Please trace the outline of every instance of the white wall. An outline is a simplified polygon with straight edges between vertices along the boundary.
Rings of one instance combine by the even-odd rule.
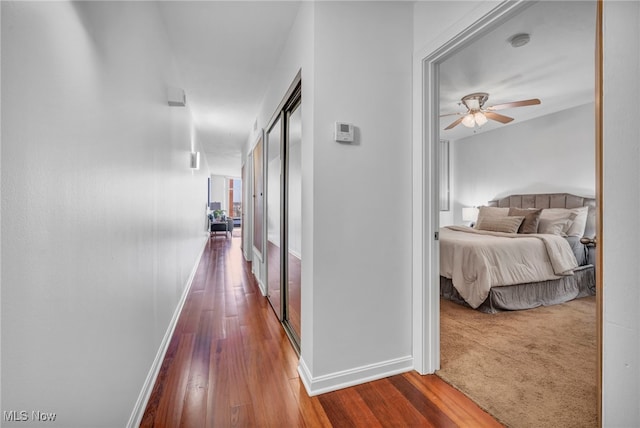
[[[302,294],[301,375],[308,389],[313,393],[364,381],[368,378],[411,369],[410,206],[410,162],[412,5],[408,3],[348,2],[303,2],[258,118],[259,127],[265,127],[298,70],[302,70]],[[356,144],[346,145],[333,142],[332,130],[335,121],[350,121],[357,127]],[[379,215],[382,210],[394,212],[388,220]],[[255,141],[255,135],[248,140],[247,153]]]
[[[604,5],[604,91],[603,204],[603,235],[600,247],[603,252],[603,302],[604,306],[603,337],[603,427],[623,427],[640,426],[640,311],[640,289],[638,285],[640,252],[638,245],[640,234],[637,224],[637,213],[640,208],[640,173],[638,167],[640,160],[640,129],[637,124],[640,112],[637,101],[640,97],[640,85],[638,81],[640,74],[640,2],[628,2],[606,1]]]
[[[227,177],[218,175],[211,175],[211,202],[221,202],[221,209],[225,210],[229,213],[228,200],[228,181]]]
[[[461,208],[465,207],[485,205],[488,201],[511,194],[565,192],[590,197],[595,196],[595,106],[592,103],[475,135],[451,142],[455,149],[453,157],[455,189],[454,200],[454,222],[462,224]]]
[[[360,377],[410,369],[411,341],[410,233],[411,157],[411,84],[412,4],[385,2],[317,2],[315,36],[314,163],[314,261],[313,284],[303,284],[303,292],[312,293],[312,301],[304,301],[303,312],[311,310],[313,318],[313,367],[308,364],[310,355],[302,351],[303,363],[309,367],[313,390],[351,379],[344,372]],[[356,139],[355,144],[339,144],[332,139],[335,120],[354,123]],[[378,369],[369,371],[370,365]]]
[[[302,2],[296,18],[276,66],[269,86],[257,114],[258,131],[249,136],[243,155],[244,160],[253,149],[258,140],[259,132],[267,127],[278,106],[298,73],[301,72],[302,80],[302,194],[303,221],[301,234],[304,259],[302,266],[302,284],[312,283],[313,261],[312,253],[313,231],[313,211],[313,153],[311,149],[313,145],[313,106],[314,92],[313,75],[314,32],[315,7],[312,2]],[[312,323],[310,318],[305,321],[310,312],[302,313],[302,334],[303,350],[310,351],[314,345],[311,339]],[[264,257],[260,258],[255,250],[251,256],[254,275],[261,284],[266,284]],[[310,298],[310,294],[306,294],[302,291],[302,300]],[[265,138],[262,152],[266,154],[266,140]],[[253,158],[247,165],[253,169]],[[250,186],[244,186],[245,191],[251,191]],[[246,244],[253,244],[250,236]]]
[[[640,160],[638,118],[640,114],[636,100],[640,97],[640,89],[637,78],[640,73],[640,6],[639,2],[604,1],[604,44],[605,48],[604,69],[604,97],[603,216],[604,235],[599,245],[602,254],[604,267],[603,295],[604,309],[603,338],[603,427],[621,427],[640,426],[640,411],[637,404],[640,400],[640,316],[637,309],[640,305],[640,290],[638,286],[640,251],[637,244],[640,239],[639,229],[632,226],[637,223],[636,214],[640,206],[640,174],[637,167]],[[446,13],[451,6],[442,2],[416,2],[414,15],[415,70],[419,70],[421,58],[432,52],[490,11],[492,2],[454,2],[461,8],[455,16]],[[415,118],[420,118],[421,110],[420,94],[416,94],[415,105]],[[420,137],[421,127],[417,124],[414,134],[417,141]],[[422,82],[416,77],[416,87],[422,87]],[[429,314],[422,314],[428,319]]]
[[[206,164],[197,172],[190,171],[191,125],[187,109],[167,106],[166,85],[180,86],[172,66],[166,35],[154,3],[94,2],[2,2],[2,335],[2,411],[20,410],[56,412],[56,421],[47,426],[74,427],[125,427],[206,238],[204,229],[207,182]],[[33,422],[4,423],[8,426],[41,426]]]
[[[455,195],[456,195],[455,178],[455,152],[457,147],[454,141],[448,141],[449,161],[448,165],[449,175],[449,196],[450,198],[448,211],[440,211],[439,216],[439,225],[444,226],[456,224],[455,216],[456,212]]]
[[[243,153],[242,155],[244,160],[242,182],[243,209],[242,240],[242,249],[245,260],[249,261],[253,261],[253,183],[253,158],[250,153],[248,157]]]

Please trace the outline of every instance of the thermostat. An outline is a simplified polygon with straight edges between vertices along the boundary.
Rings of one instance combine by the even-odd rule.
[[[354,142],[354,127],[352,124],[340,122],[335,122],[335,130],[334,134],[336,142]]]

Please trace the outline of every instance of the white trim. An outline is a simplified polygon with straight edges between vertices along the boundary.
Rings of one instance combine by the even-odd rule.
[[[143,416],[165,356],[187,297],[192,285],[196,272],[209,239],[208,233],[206,238],[203,242],[200,251],[193,268],[187,280],[186,285],[163,338],[155,358],[148,373],[131,415],[127,424],[127,428],[136,428],[140,426]]]
[[[313,396],[328,392],[334,391],[348,387],[365,383],[406,372],[413,370],[413,359],[410,355],[405,357],[399,358],[325,375],[314,378],[311,373],[303,358],[299,360],[298,372],[309,396]]]
[[[258,284],[261,292],[263,296],[267,296],[267,288],[263,280],[263,272],[265,265],[263,259],[262,253],[258,252],[257,248],[254,245],[253,250],[253,258],[254,262],[252,264],[252,273]]]
[[[291,249],[288,249],[289,254],[295,257],[296,258],[301,261],[302,259],[302,257],[301,252],[296,251]]]
[[[259,278],[256,277],[256,280],[258,284],[262,296],[267,297],[267,290],[266,286],[263,281]]]
[[[479,5],[458,21],[444,33],[423,49],[414,54],[414,85],[413,112],[414,126],[412,155],[413,161],[413,199],[412,220],[413,240],[412,244],[413,336],[412,350],[415,370],[422,374],[434,373],[440,366],[439,245],[434,236],[439,227],[439,211],[437,145],[439,140],[438,119],[438,96],[439,90],[438,65],[482,33],[493,28],[514,14],[536,2],[525,0],[506,0],[493,8],[491,3]]]
[[[253,256],[261,263],[263,262],[263,258],[262,253],[256,248],[258,247],[253,246]]]

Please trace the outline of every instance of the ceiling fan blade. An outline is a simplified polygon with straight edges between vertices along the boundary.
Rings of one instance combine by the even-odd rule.
[[[451,129],[461,123],[464,117],[461,117],[459,118],[448,126],[444,129],[447,130]]]
[[[488,111],[484,113],[487,118],[490,119],[500,122],[504,124],[508,123],[514,120],[513,118],[496,113]]]
[[[533,105],[541,104],[541,100],[537,99],[532,99],[519,101],[500,104],[492,106],[486,108],[487,111],[492,111],[518,107]]]
[[[442,114],[439,116],[440,118],[448,116],[459,115],[465,114],[463,113],[457,112],[459,113],[450,113]]]

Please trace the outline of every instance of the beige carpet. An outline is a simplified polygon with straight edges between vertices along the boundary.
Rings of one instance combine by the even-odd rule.
[[[437,372],[440,377],[463,392],[505,425],[513,428],[528,427],[593,427],[597,425],[596,328],[595,297],[586,297],[560,305],[537,308],[531,310],[485,314],[441,299],[441,370]]]

